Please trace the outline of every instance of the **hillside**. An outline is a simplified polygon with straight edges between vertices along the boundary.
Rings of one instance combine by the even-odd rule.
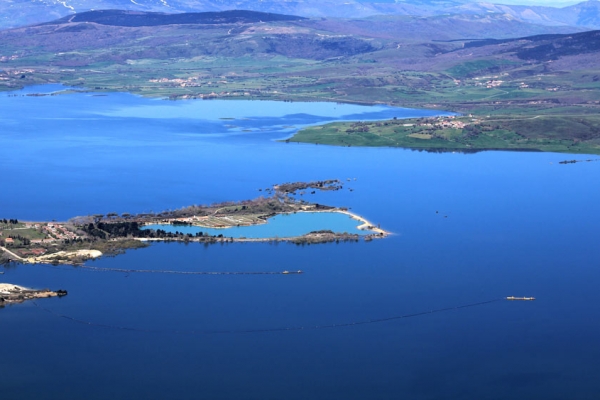
[[[86,12],[36,26],[0,31],[0,51],[4,54],[15,54],[21,60],[42,58],[44,66],[83,66],[106,62],[117,63],[141,59],[164,60],[178,58],[188,59],[201,56],[236,57],[248,56],[269,57],[280,55],[288,57],[315,60],[372,52],[385,46],[382,41],[348,35],[324,35],[313,29],[299,24],[304,18],[291,16],[245,11],[235,11],[179,14],[139,13],[112,10]]]
[[[438,40],[462,40],[467,34],[470,39],[488,38],[490,34],[500,38],[506,37],[507,33],[523,35],[564,32],[566,28],[553,28],[527,24],[498,16],[444,17],[417,18],[413,17],[378,17],[360,20],[318,19],[309,20],[302,17],[239,10],[219,12],[172,14],[137,12],[118,10],[102,10],[80,13],[36,26],[0,31],[0,50],[4,57],[17,59],[23,62],[40,58],[47,67],[85,66],[108,62],[122,63],[128,61],[148,59],[159,60],[178,58],[188,59],[201,56],[238,57],[250,56],[264,59],[279,55],[295,59],[322,60],[334,57],[346,57],[386,50],[411,51],[413,55],[443,52],[460,47],[461,43],[443,43]]]
[[[372,98],[378,93],[379,101],[390,102],[405,98],[397,94],[400,86],[405,93],[413,93],[412,102],[425,101],[430,90],[437,90],[449,79],[473,78],[485,74],[503,73],[515,78],[536,75],[539,71],[595,69],[594,58],[598,51],[598,32],[555,34],[566,29],[527,24],[501,16],[378,17],[356,20],[324,19],[307,19],[293,16],[241,11],[178,14],[146,13],[113,10],[81,13],[37,26],[0,31],[0,61],[5,77],[1,82],[5,88],[36,82],[78,79],[78,83],[94,82],[105,74],[118,69],[117,79],[92,87],[115,87],[125,79],[136,86],[156,76],[187,76],[195,70],[221,81],[220,76],[235,75],[237,80],[249,79],[248,87],[269,87],[265,81],[272,78],[289,88],[317,87],[334,98],[347,96]],[[519,39],[502,38],[506,31],[518,35]],[[408,79],[406,71],[420,75]],[[13,71],[32,71],[23,75]],[[501,39],[488,39],[491,34]]]
[[[486,46],[503,46],[502,53],[513,53],[519,58],[523,60],[533,60],[543,62],[557,60],[569,56],[575,56],[587,54],[595,54],[600,52],[600,31],[596,30],[566,35],[542,35],[502,40],[486,40],[469,42],[465,44],[465,48],[470,48]]]
[[[525,23],[505,15],[493,14],[483,16],[477,15],[456,15],[425,17],[403,16],[379,16],[360,19],[315,19],[303,21],[302,25],[334,33],[359,35],[364,36],[382,38],[399,41],[422,41],[426,40],[441,41],[490,38],[503,39],[551,33],[561,34],[577,32],[585,29],[562,26],[548,26]]]
[[[364,56],[370,65],[359,68],[371,70],[385,70],[393,68],[426,72],[460,71],[467,58],[486,60],[466,62],[471,75],[485,71],[520,69],[532,62],[541,63],[566,57],[575,58],[585,54],[595,54],[599,48],[598,31],[560,34],[569,28],[526,24],[508,17],[495,15],[482,16],[408,17],[376,17],[352,20],[330,19],[306,19],[302,17],[239,10],[218,12],[171,14],[117,10],[101,10],[81,13],[36,26],[0,31],[0,55],[5,67],[49,68],[56,67],[91,67],[99,63],[130,64],[139,61],[191,60],[197,57],[216,57],[231,58],[250,57],[256,61],[267,62],[274,57],[283,56],[291,60],[324,61],[336,58],[336,66],[341,62],[353,70],[365,62],[352,57]],[[506,32],[519,38],[510,38]]]
[[[243,24],[265,22],[288,21],[297,21],[306,19],[302,17],[243,10],[234,10],[218,12],[186,13],[173,14],[150,12],[139,12],[120,10],[101,10],[78,13],[70,16],[68,16],[46,24],[57,25],[75,23],[93,23],[104,25],[126,27],[161,26],[161,25],[196,24]]]
[[[180,13],[224,11],[238,9],[307,17],[362,18],[380,15],[411,16],[425,17],[455,15],[478,15],[483,17],[493,14],[508,16],[520,22],[554,26],[577,26],[590,29],[600,28],[600,0],[590,0],[571,6],[559,8],[555,7],[502,5],[485,2],[473,3],[459,0],[439,1],[410,0],[402,1],[318,0],[265,0],[261,1],[241,0],[55,0],[3,0],[0,6],[0,29],[41,23],[78,13],[94,10],[110,10],[114,9],[145,12]]]

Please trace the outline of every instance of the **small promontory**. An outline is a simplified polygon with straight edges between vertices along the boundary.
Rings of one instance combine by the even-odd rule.
[[[66,296],[67,291],[63,290],[52,291],[48,289],[32,289],[12,284],[4,283],[0,283],[0,307],[13,304],[21,303],[27,300],[33,300],[41,298],[58,297]]]

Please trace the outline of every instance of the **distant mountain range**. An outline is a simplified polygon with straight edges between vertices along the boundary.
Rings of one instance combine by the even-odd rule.
[[[504,45],[500,53],[511,53],[516,55],[519,59],[526,60],[534,60],[540,62],[553,61],[563,57],[574,56],[600,52],[600,31],[585,31],[587,32],[565,35],[558,34],[552,35],[542,35],[511,39],[501,40],[483,40],[470,42],[465,44],[465,49],[471,49],[477,47]]]
[[[0,31],[0,53],[12,53],[32,59],[40,58],[45,65],[68,66],[81,66],[107,62],[123,63],[129,60],[152,59],[190,59],[198,56],[267,58],[279,55],[299,59],[325,60],[337,57],[349,57],[369,54],[371,62],[391,63],[406,69],[438,69],[430,63],[441,61],[442,69],[464,58],[473,58],[473,49],[478,49],[476,58],[498,57],[542,62],[600,52],[600,31],[571,32],[565,27],[547,27],[528,24],[493,14],[486,16],[409,17],[403,16],[386,16],[347,21],[335,19],[308,19],[301,17],[251,11],[234,11],[174,14],[115,10],[102,10],[78,13],[46,23]],[[51,61],[47,61],[46,53],[55,54]]]
[[[93,10],[117,9],[135,11],[146,11],[170,13],[197,12],[233,10],[248,10],[308,17],[349,18],[362,18],[380,15],[399,15],[428,17],[448,15],[475,15],[484,16],[496,14],[522,22],[552,26],[569,26],[593,29],[600,28],[600,1],[592,0],[561,8],[537,6],[500,5],[482,2],[475,3],[462,0],[405,0],[370,2],[354,0],[34,0],[2,0],[0,7],[0,29],[44,22],[67,16],[71,14]]]
[[[188,24],[241,24],[267,22],[288,21],[297,21],[307,19],[302,17],[252,11],[235,10],[216,12],[184,13],[173,14],[150,12],[142,12],[118,10],[100,10],[77,13],[48,23],[49,24],[57,24],[86,22],[112,26],[135,27]]]
[[[359,19],[314,18],[310,19],[303,17],[254,11],[238,10],[171,14],[167,13],[118,10],[97,10],[78,13],[30,27],[49,25],[57,25],[62,33],[68,31],[75,32],[93,29],[95,25],[122,27],[144,27],[178,25],[189,25],[248,24],[282,22],[293,22],[292,32],[298,29],[310,30],[316,35],[326,36],[330,34],[397,41],[448,41],[470,39],[493,39],[498,40],[543,34],[566,34],[585,30],[586,29],[561,26],[548,26],[525,23],[506,15],[497,14],[479,15],[455,15],[426,17],[404,16],[377,16]]]

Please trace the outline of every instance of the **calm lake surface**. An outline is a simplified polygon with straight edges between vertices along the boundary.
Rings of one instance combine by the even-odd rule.
[[[315,213],[305,212],[299,213],[285,214],[278,215],[268,219],[267,224],[224,228],[219,229],[196,226],[191,226],[164,224],[150,224],[141,229],[161,229],[167,232],[173,233],[177,232],[194,235],[199,232],[210,235],[222,235],[226,237],[239,238],[243,237],[250,238],[273,238],[277,237],[284,238],[300,236],[314,231],[327,230],[331,230],[338,233],[346,233],[363,235],[373,233],[372,231],[361,230],[357,227],[363,223],[345,214],[330,212],[319,212]]]
[[[172,102],[144,99],[126,94],[29,97],[20,94],[61,89],[53,86],[0,95],[1,218],[63,220],[78,215],[113,212],[147,212],[260,196],[258,189],[277,183],[338,178],[345,182],[345,190],[304,195],[305,200],[346,207],[395,234],[385,241],[297,246],[292,244],[244,243],[210,245],[166,243],[91,262],[88,266],[113,269],[226,272],[304,270],[303,275],[193,275],[105,272],[62,266],[29,265],[8,267],[0,280],[26,286],[69,290],[65,298],[39,300],[38,307],[30,302],[0,310],[0,391],[2,399],[402,399],[597,399],[600,388],[600,282],[598,234],[600,223],[599,162],[558,165],[559,160],[594,157],[541,153],[488,152],[475,154],[436,154],[384,148],[346,148],[276,142],[303,126],[333,121],[433,115],[427,111],[333,104],[213,101]],[[309,327],[367,321],[487,301],[509,296],[537,296],[536,302],[497,302],[409,318],[335,328],[254,332],[267,329]],[[65,315],[95,325],[83,324],[56,315]]]

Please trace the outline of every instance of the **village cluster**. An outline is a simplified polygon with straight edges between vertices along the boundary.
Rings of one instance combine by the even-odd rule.
[[[59,240],[73,240],[81,237],[68,229],[64,225],[57,223],[26,223],[22,226],[5,229],[0,229],[0,244],[7,246],[15,245],[16,239],[19,240],[18,238],[26,238],[32,243],[47,243]],[[43,238],[30,238],[29,231],[30,233],[32,229],[42,234]]]
[[[418,126],[427,127],[431,127],[445,129],[463,129],[467,124],[461,120],[457,120],[453,115],[448,117],[442,117],[436,118],[432,122],[430,118],[427,122],[415,124]]]
[[[79,238],[76,234],[70,231],[61,224],[51,223],[46,224],[34,224],[33,227],[37,229],[41,229],[51,237],[57,240],[73,240]]]

